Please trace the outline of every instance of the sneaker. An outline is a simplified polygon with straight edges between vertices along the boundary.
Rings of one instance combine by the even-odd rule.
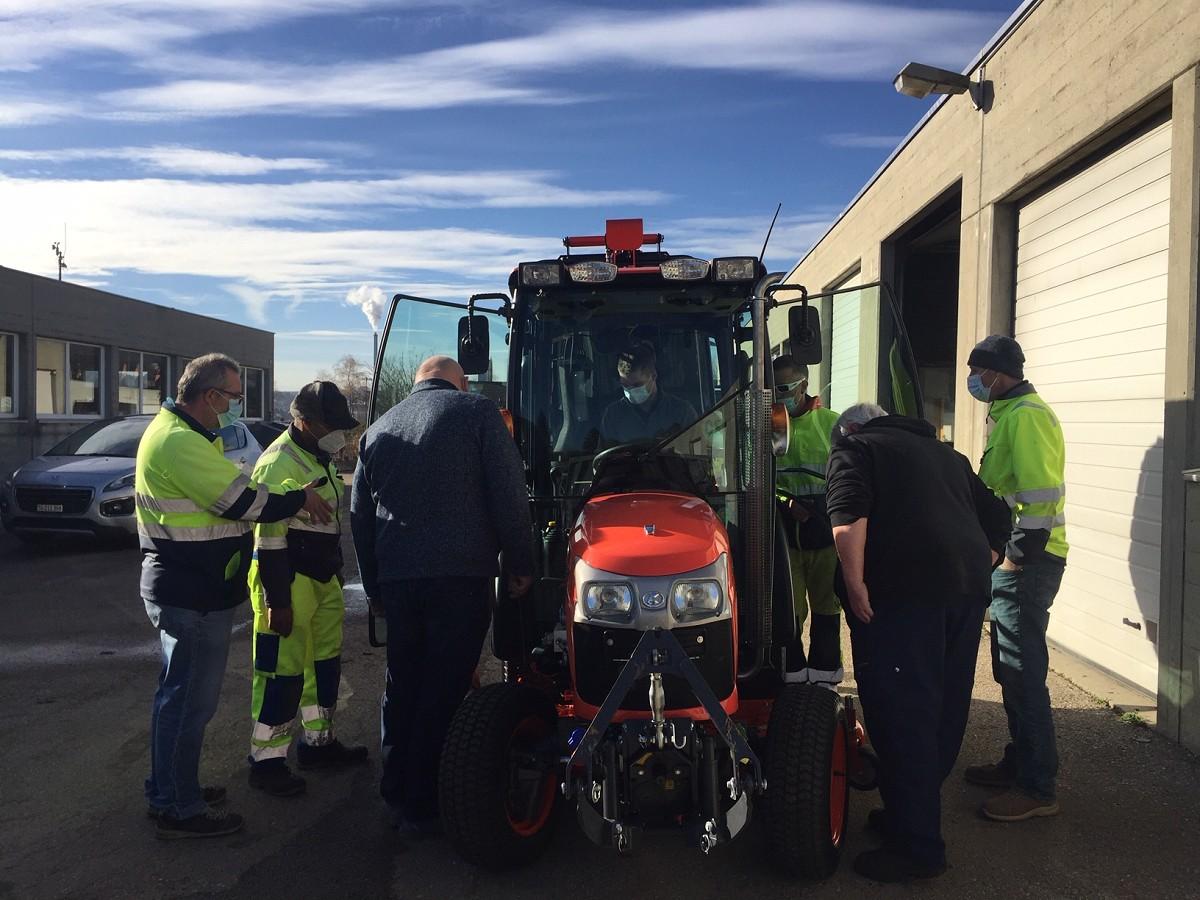
[[[364,746],[347,747],[336,739],[329,743],[317,746],[311,746],[303,742],[297,743],[297,761],[300,769],[304,770],[326,768],[337,768],[361,764],[368,760],[368,749]]]
[[[306,788],[305,779],[292,773],[284,761],[280,759],[262,763],[252,763],[249,772],[249,783],[250,787],[260,790],[269,795],[279,797],[295,796],[305,792]]]
[[[1011,765],[1003,762],[971,766],[964,769],[964,777],[967,782],[984,787],[1011,788],[1015,783],[1016,774]]]
[[[202,789],[202,797],[206,804],[211,807],[222,805],[226,800],[227,795],[226,788],[222,786],[209,786]],[[147,816],[152,819],[158,819],[164,814],[165,810],[152,806],[147,806]]]
[[[1058,803],[1053,800],[1047,801],[1038,799],[1018,790],[1010,790],[985,802],[980,809],[981,814],[986,818],[994,821],[1013,822],[1039,817],[1048,817],[1058,815],[1060,811]]]
[[[221,813],[210,810],[184,819],[179,819],[164,813],[157,818],[157,838],[165,840],[217,837],[237,832],[243,827],[244,821],[242,816],[234,813]]]
[[[882,848],[861,853],[853,861],[853,868],[856,873],[871,880],[882,883],[905,883],[918,879],[926,879],[936,877],[944,873],[946,869],[945,864],[931,865],[919,862],[888,848]]]

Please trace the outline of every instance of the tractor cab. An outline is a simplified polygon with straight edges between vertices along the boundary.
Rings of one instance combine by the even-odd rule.
[[[738,835],[756,805],[764,806],[776,858],[793,872],[824,876],[837,863],[845,817],[847,785],[862,767],[853,704],[822,687],[784,684],[782,649],[796,629],[784,531],[776,508],[775,459],[787,450],[790,420],[775,398],[767,316],[782,317],[789,354],[811,366],[823,360],[820,306],[839,301],[837,292],[818,298],[767,273],[757,257],[702,258],[665,253],[662,234],[646,233],[641,219],[609,220],[604,234],[564,238],[561,256],[518,264],[504,293],[474,295],[464,304],[396,294],[377,366],[371,419],[400,401],[417,308],[442,323],[449,307],[463,311],[451,336],[472,387],[497,399],[524,459],[538,569],[530,596],[507,598],[498,579],[492,651],[503,663],[504,681],[472,692],[456,713],[442,761],[442,820],[461,855],[495,868],[530,860],[542,850],[556,803],[569,804],[589,838],[625,851],[640,828],[678,828],[705,853]],[[903,329],[885,288],[874,287],[881,306],[883,365],[894,411],[920,414],[920,396]]]

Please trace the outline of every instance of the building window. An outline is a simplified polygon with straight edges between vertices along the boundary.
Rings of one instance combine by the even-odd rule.
[[[243,367],[241,371],[241,378],[245,399],[243,417],[249,419],[264,419],[264,391],[265,377],[264,370],[259,368]]]
[[[101,393],[102,349],[93,345],[38,338],[36,350],[36,408],[39,416],[65,416],[98,417],[102,414]]]
[[[16,416],[17,412],[17,376],[18,368],[16,356],[16,335],[0,332],[0,417]]]
[[[168,361],[166,356],[122,349],[119,353],[118,370],[118,415],[135,415],[141,413],[153,413],[167,396],[168,378]]]

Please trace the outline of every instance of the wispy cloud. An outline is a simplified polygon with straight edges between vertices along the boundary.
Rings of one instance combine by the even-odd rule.
[[[34,162],[65,163],[100,160],[120,160],[138,164],[149,170],[173,173],[212,176],[253,176],[279,172],[306,171],[321,171],[330,167],[327,160],[294,157],[274,158],[178,146],[150,146],[146,147],[89,148],[42,150],[16,150],[0,149],[0,160]]]
[[[903,140],[903,136],[893,135],[878,135],[855,133],[839,133],[827,135],[824,140],[827,144],[837,147],[871,149],[890,149],[894,148]]]
[[[0,99],[0,127],[23,126],[51,122],[64,118],[77,112],[77,108],[73,104],[52,102],[41,100]]]

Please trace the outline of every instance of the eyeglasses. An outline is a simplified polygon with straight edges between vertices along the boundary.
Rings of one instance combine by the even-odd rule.
[[[227,391],[221,388],[211,388],[222,394],[231,401],[244,401],[244,393],[235,393]]]
[[[787,384],[780,384],[775,386],[776,393],[781,396],[792,393],[799,385],[805,383],[806,379],[800,379]]]

